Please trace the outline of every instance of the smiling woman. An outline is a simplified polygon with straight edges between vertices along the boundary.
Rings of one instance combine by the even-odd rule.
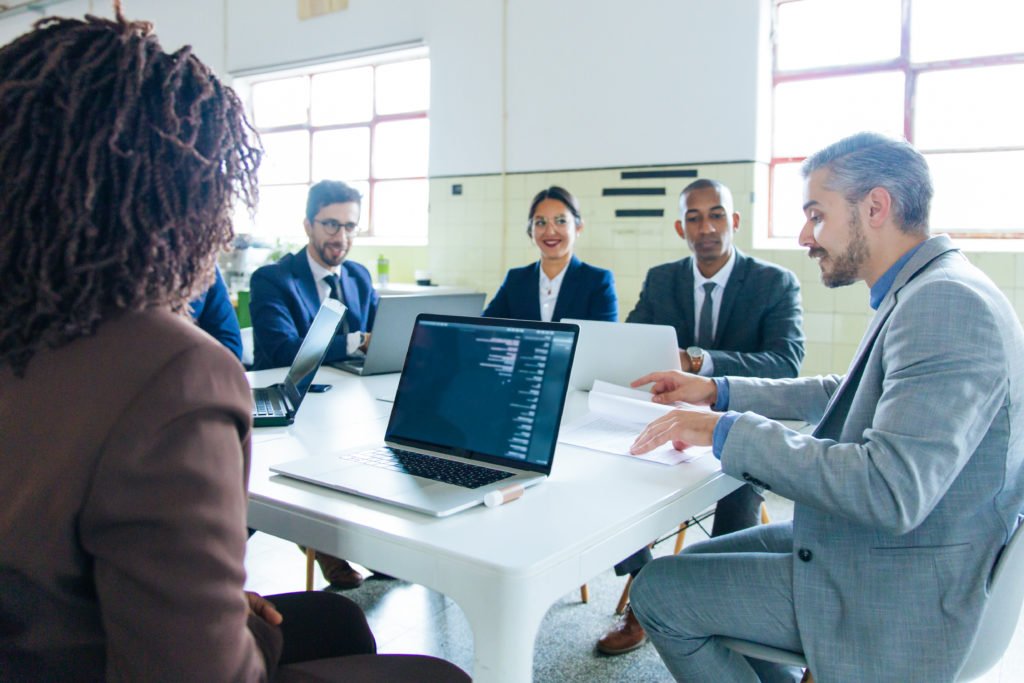
[[[581,262],[573,253],[574,245],[584,226],[578,202],[570,192],[558,186],[552,186],[538,193],[531,202],[526,229],[527,235],[540,251],[541,259],[533,264],[510,270],[494,298],[482,313],[486,316],[532,320],[557,321],[566,318],[617,321],[617,300],[612,272]]]

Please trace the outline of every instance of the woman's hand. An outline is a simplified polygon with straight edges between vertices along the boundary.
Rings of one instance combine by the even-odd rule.
[[[258,594],[250,591],[246,591],[246,595],[251,613],[261,618],[269,624],[276,626],[281,624],[283,620],[283,616],[276,610],[273,604]]]

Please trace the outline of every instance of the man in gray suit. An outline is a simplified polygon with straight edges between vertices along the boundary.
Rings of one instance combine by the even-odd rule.
[[[652,561],[637,577],[632,594],[635,611],[672,674],[680,681],[788,681],[797,673],[742,657],[719,644],[717,634],[802,652],[820,681],[953,681],[971,646],[986,599],[986,584],[995,560],[1017,524],[1024,499],[1024,333],[1012,307],[997,287],[943,236],[929,237],[928,216],[932,187],[925,159],[907,143],[863,132],[833,144],[804,161],[806,223],[799,240],[819,262],[823,282],[831,288],[865,280],[875,314],[846,375],[789,380],[715,379],[659,372],[637,381],[654,381],[657,402],[687,401],[712,405],[716,413],[675,410],[645,428],[632,449],[639,454],[665,442],[712,445],[725,473],[759,484],[795,501],[793,521],[759,527],[691,546],[681,554]],[[795,432],[765,417],[802,419],[818,425],[811,436]]]
[[[784,268],[747,256],[733,246],[733,236],[740,226],[740,215],[734,209],[730,188],[714,180],[698,179],[683,189],[679,199],[680,220],[675,222],[676,233],[687,242],[694,256],[653,267],[648,273],[638,302],[626,322],[670,325],[676,329],[682,370],[705,376],[713,374],[770,377],[797,377],[804,354],[804,337],[801,326],[800,286],[794,274]],[[712,533],[716,537],[752,526],[760,521],[761,492],[747,483],[717,503]],[[612,656],[642,647],[647,637],[628,606],[625,614],[598,640],[597,649]],[[647,546],[614,567],[617,575],[636,574],[653,558]]]

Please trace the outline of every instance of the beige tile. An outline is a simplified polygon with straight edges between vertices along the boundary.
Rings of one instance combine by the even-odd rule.
[[[871,311],[869,303],[869,293],[866,286],[862,281],[846,287],[835,288],[835,311],[842,313],[866,313]]]
[[[835,318],[836,316],[830,313],[805,313],[803,317],[803,327],[806,338],[808,342],[831,343],[834,337]]]
[[[802,281],[801,284],[801,292],[802,304],[805,312],[832,313],[836,311],[835,300],[835,294],[834,290],[828,289],[819,283]]]
[[[871,316],[854,314],[836,314],[833,318],[833,336],[832,341],[838,345],[846,344],[859,345],[861,339],[871,319]]]
[[[805,345],[806,354],[801,367],[800,376],[813,376],[830,374],[836,371],[833,362],[833,349],[831,344],[816,342],[807,342]]]
[[[968,255],[969,259],[991,278],[996,285],[1003,289],[1010,289],[1016,286],[1017,255],[1013,254],[978,253]]]
[[[859,344],[843,344],[837,343],[832,345],[832,372],[839,374],[845,373],[857,350]]]

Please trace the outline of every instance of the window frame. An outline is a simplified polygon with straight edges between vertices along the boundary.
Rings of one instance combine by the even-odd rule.
[[[368,190],[361,203],[361,217],[366,229],[357,234],[360,245],[379,245],[421,246],[427,244],[427,222],[422,235],[394,237],[377,235],[375,223],[375,198],[377,185],[382,182],[420,180],[429,181],[429,171],[423,175],[394,177],[377,177],[374,171],[374,156],[377,125],[408,120],[429,120],[429,103],[427,109],[391,114],[380,114],[377,110],[377,69],[382,66],[425,59],[430,60],[429,49],[423,45],[383,51],[363,56],[336,59],[307,66],[277,69],[236,76],[234,86],[241,98],[253,128],[259,135],[288,132],[306,132],[309,140],[309,153],[307,161],[307,191],[317,180],[313,175],[313,136],[321,132],[369,128],[369,149]],[[313,76],[363,67],[372,67],[372,88],[373,110],[370,120],[348,123],[313,125],[312,120]],[[302,123],[261,127],[257,126],[253,98],[253,88],[259,84],[304,76],[308,81],[307,93],[306,120]],[[304,183],[261,183],[259,187],[299,187]],[[273,239],[282,240],[282,235],[273,235]],[[363,179],[342,179],[358,181]]]
[[[923,73],[1016,64],[1024,64],[1024,52],[998,54],[974,57],[913,62],[911,58],[911,22],[913,3],[920,0],[901,0],[900,54],[889,60],[783,71],[778,68],[778,48],[776,32],[779,6],[807,0],[773,0],[772,9],[771,72],[772,76],[771,93],[771,159],[769,165],[768,215],[766,237],[773,247],[785,240],[791,240],[792,236],[775,234],[773,221],[775,196],[775,171],[777,165],[802,162],[807,156],[776,157],[775,152],[775,92],[778,84],[886,72],[903,72],[904,79],[903,135],[911,144],[915,142],[914,128],[915,100],[918,76]],[[1016,249],[1024,249],[1024,228],[1017,232],[1002,231],[992,232],[951,232],[943,234],[981,244],[983,240],[997,240],[1005,243],[1017,241]],[[944,154],[1024,151],[1024,146],[1001,146],[949,148],[918,148],[922,154]]]

